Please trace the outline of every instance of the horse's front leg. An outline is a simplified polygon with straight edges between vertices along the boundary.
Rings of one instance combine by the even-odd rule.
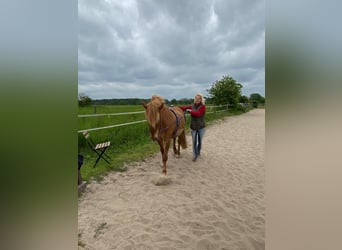
[[[164,145],[163,141],[158,140],[158,143],[160,147],[160,150],[162,157],[164,153]]]
[[[166,163],[168,159],[168,153],[171,141],[172,140],[167,140],[169,141],[164,142],[164,148],[162,160],[163,160],[163,169],[162,171],[165,176],[167,172],[166,167],[167,169],[166,164]]]

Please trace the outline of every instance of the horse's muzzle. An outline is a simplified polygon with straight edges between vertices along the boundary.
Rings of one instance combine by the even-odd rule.
[[[156,131],[151,131],[151,139],[154,141],[158,140],[158,132]]]

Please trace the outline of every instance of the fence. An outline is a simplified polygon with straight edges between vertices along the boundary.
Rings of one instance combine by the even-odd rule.
[[[78,133],[81,133],[87,131],[92,131],[105,129],[117,127],[126,126],[134,124],[146,122],[147,121],[146,119],[144,120],[137,121],[125,123],[112,125],[101,127],[93,128],[78,130]],[[128,115],[135,114],[143,113],[146,111],[137,111],[135,112],[124,112],[120,113],[102,114],[94,114],[78,115],[79,118],[91,117],[110,116]],[[229,104],[225,104],[227,105],[209,106],[207,106],[207,110],[209,109],[210,111],[205,113],[208,113],[206,114],[228,111]],[[216,110],[216,108],[218,108],[221,110]],[[220,109],[223,108],[225,109]],[[214,108],[214,112],[213,110]]]

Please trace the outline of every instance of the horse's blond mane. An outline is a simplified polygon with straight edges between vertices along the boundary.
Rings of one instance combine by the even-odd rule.
[[[165,103],[165,102],[164,98],[159,95],[153,95],[151,99],[151,103],[152,103],[157,106],[160,107],[161,104]]]
[[[160,118],[159,109],[161,106],[161,105],[165,103],[165,102],[164,98],[158,95],[153,95],[150,102],[147,105],[147,112],[145,113],[146,117],[150,124],[153,128],[156,128],[157,124],[158,123]]]

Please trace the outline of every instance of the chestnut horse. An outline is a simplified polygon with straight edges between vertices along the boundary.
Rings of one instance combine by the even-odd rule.
[[[168,157],[168,153],[171,141],[173,138],[173,149],[176,156],[180,156],[180,145],[184,150],[187,146],[185,131],[185,117],[183,111],[178,107],[167,107],[163,98],[157,95],[153,95],[149,103],[143,103],[145,110],[145,115],[148,122],[151,135],[151,139],[157,141],[160,147],[160,151],[162,155],[163,168],[162,172],[166,175],[166,164]],[[178,148],[176,148],[176,139],[178,136]]]

